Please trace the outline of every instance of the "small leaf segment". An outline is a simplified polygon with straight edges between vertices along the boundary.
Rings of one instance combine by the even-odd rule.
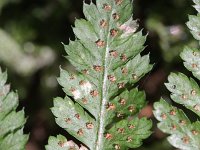
[[[23,134],[23,128],[26,121],[24,113],[24,110],[18,111],[17,113],[16,109],[18,105],[19,102],[17,93],[13,92],[10,92],[10,86],[6,84],[7,78],[7,73],[5,72],[3,73],[0,68],[0,149],[3,150],[24,150],[25,148],[25,144],[27,143],[28,139],[28,135]]]
[[[137,31],[138,25],[136,21],[132,20],[132,4],[130,0],[97,0],[96,5],[92,3],[88,4],[84,3],[83,10],[85,16],[87,20],[83,19],[79,19],[75,21],[75,26],[73,30],[77,38],[75,41],[70,41],[69,45],[64,45],[66,51],[68,55],[67,58],[76,69],[77,73],[73,74],[62,69],[58,81],[62,87],[67,96],[64,98],[54,98],[54,107],[51,109],[56,118],[56,123],[65,130],[84,144],[85,148],[93,150],[120,149],[124,150],[130,148],[134,148],[138,147],[142,144],[142,140],[150,136],[151,132],[150,130],[152,125],[151,121],[145,118],[138,119],[137,113],[146,105],[144,92],[140,92],[137,88],[130,90],[126,87],[131,87],[148,72],[153,68],[149,63],[149,55],[141,56],[140,54],[143,50],[146,37],[142,35],[142,31]],[[57,147],[53,149],[67,149],[67,140],[65,139],[63,144],[60,144],[60,137],[50,137],[49,144],[46,149],[50,150],[52,144]],[[74,146],[73,149],[80,149]],[[63,141],[61,137],[61,143]]]
[[[155,117],[160,121],[158,124],[158,128],[164,132],[170,134],[168,140],[174,147],[185,150],[200,150],[200,121],[191,122],[182,110],[172,106],[165,101],[166,100],[161,99],[161,101],[154,104],[154,109],[155,107],[154,113]],[[185,75],[181,73],[171,73],[168,79],[169,82],[165,84],[167,88],[171,93],[171,99],[177,103],[182,105],[195,113],[200,118],[200,89],[198,84],[193,78],[189,78]],[[200,81],[200,73],[199,69],[200,63],[200,51],[196,49],[185,47],[183,51],[180,56],[184,61],[184,66]],[[194,6],[198,12],[198,15],[196,16],[193,15],[189,16],[189,20],[187,23],[187,25],[195,39],[200,40],[200,18],[199,14],[200,10],[200,0],[193,0],[195,4]]]

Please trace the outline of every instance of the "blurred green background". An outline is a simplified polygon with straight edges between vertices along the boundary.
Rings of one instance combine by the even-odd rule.
[[[30,134],[30,139],[27,145],[27,150],[43,150],[49,135],[54,135],[61,133],[70,139],[74,139],[56,125],[50,110],[54,96],[65,96],[56,80],[59,75],[59,66],[69,69],[73,69],[72,67],[64,57],[66,55],[61,42],[68,43],[69,39],[75,39],[71,27],[73,25],[75,18],[79,18],[84,17],[82,13],[82,0],[0,0],[0,66],[9,73],[9,83],[12,83],[12,89],[17,89],[20,97],[20,109],[24,107],[28,120],[25,128],[25,132]],[[188,14],[196,14],[195,10],[191,7],[193,1],[189,0],[134,0],[134,19],[139,19],[140,28],[143,29],[143,33],[148,35],[146,45],[148,45],[146,49],[143,53],[151,53],[151,62],[155,64],[153,69],[140,83],[140,89],[146,91],[149,103],[147,107],[141,112],[140,116],[147,116],[156,122],[152,115],[152,104],[162,96],[169,100],[169,93],[163,85],[170,71],[181,71],[188,74],[182,64],[179,54],[185,45],[189,45],[196,48],[199,44],[193,39],[185,24],[188,19]],[[174,150],[165,139],[166,136],[158,130],[154,124],[153,128],[154,132],[152,136],[144,142],[144,146],[138,150]],[[188,112],[191,118],[193,114]]]

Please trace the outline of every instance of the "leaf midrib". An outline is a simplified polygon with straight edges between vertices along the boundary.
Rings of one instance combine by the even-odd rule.
[[[109,49],[110,49],[109,46],[110,33],[109,32],[111,29],[110,25],[111,19],[109,19],[109,23],[107,31],[107,38],[105,39],[106,45],[106,49],[105,54],[104,61],[103,65],[104,63],[103,76],[103,84],[101,93],[101,97],[102,101],[101,104],[99,117],[98,121],[99,127],[98,125],[97,136],[96,141],[95,150],[102,150],[104,144],[103,143],[103,135],[105,130],[104,125],[105,121],[105,117],[106,105],[108,101],[107,98],[107,79],[108,81],[107,77],[108,73],[107,67],[108,63]],[[112,18],[113,9],[110,14],[110,17],[108,18]]]

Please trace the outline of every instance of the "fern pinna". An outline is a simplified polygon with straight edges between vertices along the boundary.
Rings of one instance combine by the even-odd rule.
[[[7,72],[3,73],[0,67],[0,150],[24,150],[25,148],[25,144],[27,143],[28,139],[28,135],[23,134],[23,127],[26,121],[25,117],[24,116],[24,110],[18,111],[17,113],[16,109],[18,105],[19,102],[17,93],[13,92],[10,92],[10,86],[6,84],[7,78]]]
[[[155,103],[154,108],[155,108],[154,113],[155,117],[159,120],[158,127],[164,132],[170,134],[168,140],[174,147],[179,148],[185,150],[200,150],[200,121],[191,122],[182,110],[172,106],[162,99],[160,102]],[[177,103],[181,104],[195,113],[200,118],[200,89],[198,84],[193,78],[189,78],[185,75],[181,73],[176,74],[172,72],[168,79],[169,83],[166,83],[166,87],[171,93],[171,99]],[[200,51],[193,48],[186,47],[183,51],[180,56],[184,61],[184,66],[200,81],[200,74],[199,70],[200,64]],[[193,15],[189,16],[189,20],[187,23],[187,25],[195,39],[200,40],[200,0],[193,0],[195,4],[194,8],[195,7],[199,14],[196,16]]]
[[[151,133],[150,129],[152,125],[151,121],[146,118],[138,119],[137,114],[146,104],[144,92],[140,92],[137,88],[130,90],[126,87],[132,86],[153,67],[149,63],[149,55],[141,56],[140,54],[143,50],[146,37],[142,35],[142,31],[136,32],[138,25],[136,21],[132,20],[132,3],[128,0],[97,0],[96,5],[92,3],[88,4],[84,3],[83,10],[85,16],[87,20],[83,19],[79,19],[75,21],[75,26],[73,30],[77,38],[75,41],[70,41],[69,45],[64,46],[68,55],[67,58],[76,69],[77,73],[73,74],[61,69],[61,73],[58,81],[67,95],[64,99],[59,97],[54,100],[54,105],[52,111],[56,118],[56,123],[65,130],[84,144],[80,149],[102,150],[109,149],[125,149],[138,147],[142,144],[142,140],[148,137]],[[79,149],[78,146],[71,141],[67,141],[63,136],[59,135],[58,137],[50,137],[49,144],[45,147],[49,150],[54,149]]]

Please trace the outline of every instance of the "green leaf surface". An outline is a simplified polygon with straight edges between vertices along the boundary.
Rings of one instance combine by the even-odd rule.
[[[200,116],[200,100],[199,102],[200,96],[200,91],[199,86],[195,81],[194,79],[190,78],[189,78],[185,75],[181,73],[176,74],[172,72],[168,78],[169,83],[167,83],[165,84],[167,88],[171,93],[172,91],[171,97],[174,101],[178,103],[183,105],[194,112],[198,115]]]
[[[116,149],[115,144],[117,142],[124,149],[139,147],[144,139],[150,135],[151,122],[146,119],[138,119],[137,114],[146,105],[144,92],[139,92],[137,88],[128,91],[129,88],[134,86],[144,75],[152,69],[152,65],[150,65],[149,55],[141,56],[141,53],[144,49],[144,44],[147,37],[142,35],[142,31],[137,31],[138,27],[137,21],[132,19],[132,5],[130,0],[102,0],[100,1],[96,1],[96,5],[91,2],[90,4],[83,3],[83,12],[87,20],[83,19],[79,19],[75,21],[75,26],[73,30],[76,37],[75,41],[70,41],[68,45],[64,45],[67,56],[66,57],[77,70],[75,74],[70,73],[62,68],[58,82],[62,87],[67,96],[63,99],[59,98],[54,99],[54,106],[52,109],[53,114],[55,115],[57,124],[92,150]],[[126,129],[127,135],[120,143],[118,140],[110,141],[107,133],[111,132],[112,136],[117,135],[116,127],[121,125]],[[138,122],[135,130],[128,130],[127,125],[132,122],[134,123]],[[133,138],[133,136],[135,141],[128,143],[126,139],[129,136]],[[119,103],[120,99],[124,99],[126,102]],[[144,134],[140,133],[142,128],[144,129]],[[61,148],[57,143],[58,149]]]
[[[60,135],[56,136],[58,137],[52,137],[54,136],[49,137],[48,143],[49,144],[45,146],[46,150],[73,150],[71,149],[75,150],[87,150],[88,149],[83,146],[80,147],[80,149],[79,148],[79,146],[72,141],[70,140],[71,141],[67,141],[67,140],[64,136]]]
[[[123,120],[117,123],[110,129],[108,131],[107,135],[111,134],[112,136],[110,140],[105,140],[106,144],[105,149],[113,149],[113,146],[115,149],[119,148],[117,149],[124,150],[129,148],[127,147],[136,148],[142,145],[142,140],[145,139],[151,135],[151,131],[150,130],[152,126],[152,122],[151,121],[146,119],[147,118],[138,119],[140,118],[134,118],[134,119],[130,121],[126,120]]]
[[[56,118],[56,123],[60,125],[62,128],[66,129],[69,133],[77,138],[79,138],[79,140],[87,145],[91,148],[94,146],[92,145],[95,141],[95,137],[92,136],[96,134],[96,123],[93,118],[90,117],[88,113],[86,113],[80,105],[76,103],[74,105],[74,102],[67,97],[64,99],[60,98],[56,98],[54,101],[54,106],[52,109],[52,111]]]
[[[164,132],[170,134],[170,137],[169,135],[168,140],[174,147],[185,150],[199,150],[200,148],[200,142],[199,144],[200,138],[200,122],[198,121],[194,122],[196,123],[191,123],[189,119],[187,117],[182,110],[172,106],[165,101],[166,100],[161,99],[160,102],[156,102],[154,105],[154,112],[153,112],[156,118],[160,121],[158,124],[158,128]]]
[[[200,34],[199,36],[200,28],[200,13],[199,15],[200,9],[200,1],[198,0],[193,0],[194,4],[195,3],[194,7],[198,12],[198,14],[196,15],[189,15],[189,20],[186,24],[190,30],[190,31],[195,39],[198,40],[200,40]]]
[[[189,21],[186,23],[188,27],[190,30],[190,31],[195,39],[198,40],[200,40],[199,31],[200,33],[200,18],[199,13],[197,16],[191,15],[189,15]]]
[[[26,145],[28,139],[28,135],[23,134],[23,127],[26,121],[24,113],[24,110],[18,111],[17,113],[16,109],[18,105],[18,97],[17,93],[11,92],[10,91],[10,86],[8,85],[6,85],[7,77],[7,73],[2,73],[1,68],[0,71],[0,149],[5,150],[21,150],[25,149],[25,143]]]
[[[107,112],[108,114],[106,119],[108,120],[109,123],[109,120],[113,119],[113,121],[117,121],[127,117],[136,115],[146,104],[146,100],[145,93],[140,91],[138,91],[137,87],[136,89],[132,89],[131,91],[126,90],[109,102],[108,108],[109,106],[111,107],[107,109]],[[119,116],[121,117],[118,117]]]
[[[200,11],[200,0],[193,0],[194,4],[195,3],[194,7],[199,13]]]
[[[181,57],[184,61],[184,65],[188,70],[192,72],[192,73],[196,78],[200,80],[200,51],[196,49],[188,48],[190,47],[185,47],[183,51],[180,55]]]
[[[3,149],[8,150],[24,150],[25,148],[25,146],[28,140],[28,135],[24,135],[23,132],[23,128],[20,129],[15,132],[8,134],[5,138],[1,139],[0,140],[1,141],[0,146],[2,149],[3,150]]]

